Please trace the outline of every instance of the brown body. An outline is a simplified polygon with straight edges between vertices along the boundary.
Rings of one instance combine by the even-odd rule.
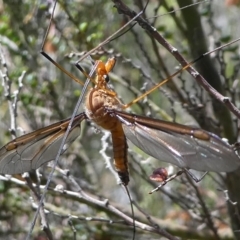
[[[113,152],[114,162],[115,168],[118,173],[121,180],[124,185],[127,185],[129,181],[128,167],[127,162],[127,143],[125,135],[122,126],[122,124],[117,117],[110,115],[106,110],[106,108],[116,110],[120,110],[122,109],[120,100],[116,97],[116,93],[108,88],[106,79],[109,71],[113,68],[116,59],[111,59],[105,64],[99,60],[98,65],[98,70],[102,72],[97,72],[96,84],[94,88],[90,89],[86,97],[85,104],[85,112],[89,119],[93,121],[99,126],[106,130],[110,131],[112,136]]]

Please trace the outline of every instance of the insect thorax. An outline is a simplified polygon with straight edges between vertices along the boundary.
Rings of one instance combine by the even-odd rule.
[[[92,120],[98,125],[103,128],[107,130],[110,130],[115,127],[116,123],[119,120],[115,117],[110,115],[107,111],[107,109],[112,109],[121,110],[122,108],[122,104],[119,99],[115,96],[114,97],[109,94],[104,90],[98,89],[94,89],[94,88],[89,91],[89,92],[86,97],[85,104],[85,111],[88,118]]]

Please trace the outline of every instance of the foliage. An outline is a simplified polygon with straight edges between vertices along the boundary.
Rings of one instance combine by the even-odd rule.
[[[0,86],[0,125],[1,131],[0,140],[1,146],[7,143],[13,135],[19,136],[70,116],[81,92],[81,87],[53,65],[39,53],[48,24],[52,8],[50,1],[25,1],[7,0],[0,4],[0,45],[7,66],[1,65],[1,72],[6,73],[10,81]],[[129,221],[119,215],[116,209],[132,217],[128,197],[106,166],[107,156],[112,157],[111,140],[107,134],[87,120],[82,124],[81,135],[61,158],[60,167],[55,172],[44,204],[50,229],[55,239],[72,239],[75,233],[78,239],[131,239],[133,231]],[[197,185],[186,175],[181,175],[152,195],[147,193],[158,185],[148,179],[149,174],[158,166],[169,166],[151,158],[129,143],[130,192],[134,201],[135,217],[142,229],[137,228],[136,239],[153,239],[162,236],[173,240],[175,236],[191,239],[233,239],[232,229],[236,230],[240,228],[240,217],[234,213],[240,207],[229,204],[227,210],[227,197],[222,190],[229,189],[230,200],[240,202],[239,190],[237,185],[238,173],[225,175],[210,173]],[[150,1],[143,15],[155,29],[167,39],[189,62],[204,53],[239,37],[239,9],[234,6],[226,8],[223,2],[213,1],[205,1],[195,6],[190,6],[191,0],[177,1]],[[57,6],[44,50],[63,67],[83,81],[85,79],[74,64],[85,52],[89,51],[115,32],[129,20],[126,15],[119,14],[112,1],[97,0],[87,1],[61,1]],[[231,144],[238,141],[238,126],[236,118],[223,103],[216,100],[186,72],[182,72],[168,83],[131,107],[131,111],[138,114],[199,127],[228,139]],[[179,62],[137,23],[132,29],[91,54],[94,60],[100,59],[105,60],[113,55],[117,57],[117,64],[110,75],[111,83],[125,104],[180,68]],[[21,175],[10,178],[1,177],[0,186],[0,231],[1,239],[24,239],[30,227],[36,208],[36,200]],[[229,97],[235,105],[239,107],[239,42],[205,57],[195,65],[197,69],[212,86],[223,95]],[[47,181],[51,168],[45,166],[40,169],[41,177],[32,172],[28,180],[42,187]],[[44,239],[52,234],[41,230],[42,222],[38,221],[33,233],[34,239]],[[124,1],[132,9],[138,12],[144,8],[146,1]],[[17,96],[17,112],[14,116],[9,111],[9,102],[13,102]],[[90,59],[86,59],[80,64],[88,73],[92,67]],[[16,121],[15,130],[12,121],[13,116]],[[23,86],[19,85],[19,77],[22,82]],[[162,233],[162,227],[168,234]],[[235,238],[240,236],[235,231]],[[11,86],[9,90],[4,87]]]

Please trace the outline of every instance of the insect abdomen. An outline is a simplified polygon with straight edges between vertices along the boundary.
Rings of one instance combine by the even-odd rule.
[[[127,185],[129,181],[128,163],[127,156],[127,148],[128,148],[126,139],[125,135],[123,131],[122,125],[119,121],[116,123],[116,127],[111,131],[112,136],[113,148],[114,162],[115,168],[121,180],[124,185]]]

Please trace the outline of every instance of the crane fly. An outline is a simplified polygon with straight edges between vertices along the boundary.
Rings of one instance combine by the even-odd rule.
[[[114,164],[121,181],[124,185],[128,185],[129,179],[127,153],[128,146],[126,138],[142,150],[151,156],[158,159],[175,165],[184,169],[192,169],[200,171],[226,172],[230,172],[239,168],[240,164],[240,160],[231,146],[216,135],[199,128],[195,128],[179,124],[151,118],[128,113],[123,111],[130,104],[124,105],[119,99],[116,92],[111,89],[108,85],[109,78],[108,73],[113,69],[115,62],[115,58],[109,58],[108,62],[97,61],[95,86],[88,91],[85,102],[85,112],[79,114],[74,118],[73,123],[62,152],[66,150],[67,146],[79,136],[81,122],[86,119],[90,119],[100,127],[111,132],[112,138]],[[63,137],[71,119],[66,119],[17,138],[8,143],[0,149],[0,174],[18,174],[38,168],[45,163],[55,159],[56,154],[59,148]]]

